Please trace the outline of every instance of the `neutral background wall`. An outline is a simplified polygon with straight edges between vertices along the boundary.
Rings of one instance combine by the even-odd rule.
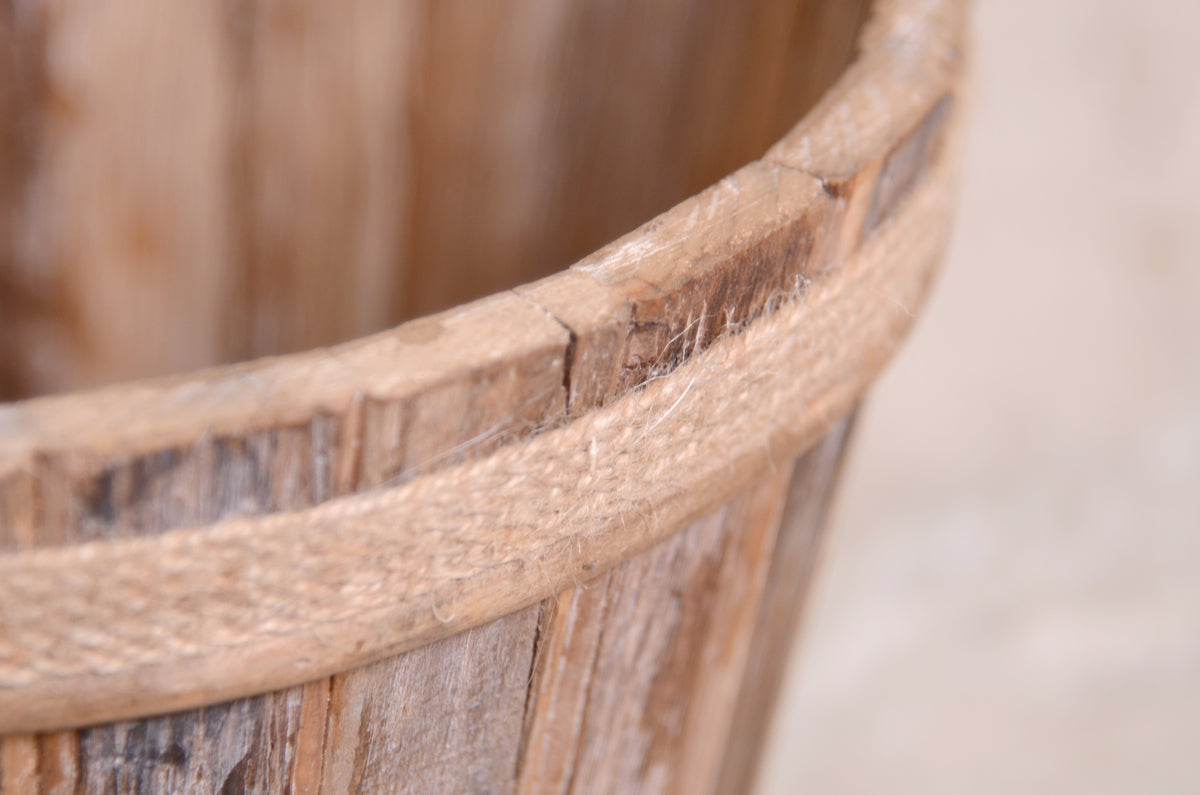
[[[1189,793],[1200,792],[1200,121],[1200,5],[1191,0],[978,0],[975,7],[976,95],[956,235],[940,282],[905,351],[876,389],[866,412],[768,753],[760,793]]]

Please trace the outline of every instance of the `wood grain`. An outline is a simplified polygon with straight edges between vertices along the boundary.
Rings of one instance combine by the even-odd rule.
[[[306,686],[183,713],[68,732],[5,738],[0,744],[0,792],[428,792],[432,791],[523,792],[708,791],[717,766],[739,742],[727,742],[746,688],[770,697],[758,675],[757,647],[748,641],[768,618],[769,606],[791,597],[798,583],[778,574],[785,492],[803,493],[803,503],[788,503],[811,519],[821,515],[830,468],[845,438],[836,431],[792,472],[789,465],[744,496],[700,520],[648,554],[523,611],[388,660]],[[789,565],[811,566],[811,544],[801,542]]]
[[[241,695],[298,682],[432,640],[544,598],[589,560],[605,568],[670,535],[674,528],[723,502],[771,466],[793,457],[851,406],[893,351],[921,300],[945,236],[947,171],[941,168],[859,255],[779,310],[680,365],[679,370],[568,424],[502,448],[491,455],[422,476],[403,486],[273,515],[268,521],[233,519],[153,537],[11,554],[0,559],[0,602],[10,629],[0,670],[28,721],[58,714],[69,691],[77,716],[87,703],[92,718],[116,717],[129,687],[162,709],[188,707],[204,697]],[[109,689],[84,689],[93,666],[103,666]],[[186,672],[176,665],[176,648],[188,658]],[[268,636],[253,631],[264,621],[273,628]],[[220,610],[195,611],[196,604],[222,605]],[[96,636],[84,625],[110,627]]]
[[[830,202],[814,178],[768,164],[754,163],[741,169],[658,217],[654,222],[581,260],[573,268],[618,291],[632,307],[627,348],[617,380],[617,393],[676,369],[679,363],[705,349],[714,340],[759,316],[771,300],[796,290],[810,266],[814,242],[831,229],[827,217]]]
[[[0,348],[23,358],[0,366],[0,385],[9,395],[325,344],[555,270],[656,213],[662,214],[559,274],[353,343],[191,375],[0,407],[0,555],[55,554],[235,526],[257,534],[260,516],[283,518],[366,490],[381,495],[589,422],[624,397],[653,390],[717,343],[772,317],[785,295],[820,300],[849,262],[880,262],[885,249],[912,273],[901,293],[920,298],[942,228],[941,197],[951,168],[962,66],[963,3],[878,0],[862,33],[859,60],[845,69],[865,2],[547,4],[509,0],[480,14],[459,4],[355,2],[333,14],[319,3],[234,2],[202,9],[171,1],[148,13],[111,0],[0,9],[0,34],[15,56],[0,71],[0,111],[18,120],[1,138]],[[790,457],[852,404],[907,322],[879,318],[848,370],[817,357],[796,379],[832,379],[798,430],[731,452],[728,472],[707,472],[691,493],[629,511],[601,535],[562,539],[507,568],[454,575],[456,593],[422,602],[422,615],[384,622],[352,644],[333,634],[280,647],[271,664],[335,651],[343,662],[308,682],[222,703],[211,701],[303,681],[295,675],[237,691],[201,688],[174,705],[205,705],[173,714],[0,739],[0,792],[299,791],[745,791],[845,437],[839,429],[792,469]],[[481,562],[502,545],[472,531],[445,538]],[[171,61],[117,88],[137,51]],[[405,652],[347,671],[366,643]],[[248,669],[231,650],[213,675]],[[178,52],[167,45],[178,28],[196,32]],[[781,140],[783,129],[820,96],[816,109]],[[806,330],[828,341],[847,326]],[[133,687],[115,690],[131,705],[143,697]],[[411,560],[434,541],[413,538]],[[138,691],[164,686],[147,676]]]
[[[326,743],[321,792],[485,792],[505,790],[516,766],[540,606],[536,605],[504,618],[391,659],[335,677],[329,707],[331,716]]]
[[[605,403],[639,385],[672,372],[682,362],[706,349],[712,342],[750,322],[804,282],[809,272],[822,267],[814,264],[812,250],[832,228],[828,215],[833,206],[815,178],[773,165],[754,162],[571,266],[571,271],[516,289],[561,322],[570,331],[573,349],[567,376],[573,415]]]
[[[37,170],[38,142],[42,132],[41,120],[36,112],[39,94],[45,89],[44,58],[45,30],[41,14],[20,14],[12,3],[0,4],[0,49],[7,55],[0,69],[0,154],[0,234],[0,400],[11,400],[34,393],[39,363],[51,357],[52,342],[36,331],[51,322],[66,330],[70,325],[62,297],[28,264],[30,235],[23,233],[30,221],[27,197]]]
[[[29,238],[20,262],[49,293],[61,295],[66,327],[53,353],[65,362],[41,387],[56,389],[204,366],[222,360],[221,322],[233,262],[225,226],[224,131],[230,121],[229,88],[222,48],[223,21],[220,4],[162,3],[140,10],[135,2],[36,4],[26,12],[41,20],[41,85],[30,101],[38,134],[35,173],[25,176],[32,193],[24,195],[23,232]]]
[[[752,791],[759,760],[802,617],[808,589],[820,552],[822,534],[826,527],[839,476],[854,427],[853,415],[833,428],[825,438],[797,460],[783,505],[783,513],[757,618],[757,624],[750,637],[746,665],[728,727],[727,741],[713,792],[731,795]]]
[[[436,468],[495,447],[558,418],[565,413],[564,358],[570,337],[562,326],[526,300],[502,294],[327,353],[319,352],[220,371],[200,383],[182,378],[140,387],[119,387],[81,397],[47,398],[0,409],[0,494],[36,514],[37,546],[160,532],[172,528],[317,504],[333,496]],[[498,338],[477,336],[478,328],[500,322],[517,322],[517,333]]]
[[[312,1],[236,0],[203,6],[170,0],[143,12],[124,0],[39,2],[0,12],[0,34],[15,57],[0,66],[0,110],[8,120],[0,147],[0,199],[5,233],[0,249],[0,305],[9,321],[0,332],[0,397],[30,396],[334,344],[553,273],[758,156],[814,102],[846,64],[866,0],[761,0],[732,4],[710,0],[622,0],[603,4],[512,0],[488,3],[358,0],[334,8]]]
[[[368,334],[395,323],[393,297],[406,277],[414,150],[407,142],[407,119],[417,87],[417,49],[421,17],[416,3],[364,0],[336,5],[302,0],[298,2],[228,2],[223,52],[231,53],[232,120],[223,132],[227,159],[227,219],[239,281],[227,291],[231,304],[221,319],[228,336],[219,362],[303,350]]]
[[[736,698],[770,562],[790,467],[785,467],[756,489],[596,581],[576,587],[551,601],[553,614],[538,642],[538,660],[531,692],[532,716],[518,790],[522,792],[702,792],[707,788],[726,742],[724,730]]]

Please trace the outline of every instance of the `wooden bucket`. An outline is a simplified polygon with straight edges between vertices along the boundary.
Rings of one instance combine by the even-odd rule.
[[[6,58],[0,70],[0,386],[11,401],[0,408],[0,781],[3,792],[745,792],[750,785],[856,401],[896,346],[922,299],[946,232],[963,69],[963,0],[818,0],[423,3],[81,1],[8,5],[0,13]]]

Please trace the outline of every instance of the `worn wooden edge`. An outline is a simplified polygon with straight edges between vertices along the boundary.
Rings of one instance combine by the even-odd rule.
[[[789,461],[850,408],[890,354],[920,301],[940,245],[944,184],[925,183],[858,257],[790,309],[723,340],[667,378],[559,429],[412,481],[404,486],[330,501],[311,509],[146,537],[32,550],[0,559],[0,616],[10,648],[0,700],[0,731],[24,731],[169,711],[285,687],[403,651],[524,607],[641,552],[745,488],[771,467]],[[742,368],[754,368],[718,406],[685,399],[694,383],[700,396],[727,379],[732,355]],[[784,366],[778,337],[767,334],[764,326],[785,320],[800,330]],[[644,456],[656,466],[630,485],[630,472]],[[739,397],[751,386],[771,399],[753,407]],[[687,433],[705,423],[719,423],[722,433],[708,427],[700,440]],[[513,501],[498,512],[490,503],[498,493]],[[804,378],[794,385],[792,365]]]
[[[562,353],[564,371],[574,364],[565,359],[571,341],[620,327],[617,318],[632,316],[632,350],[612,384],[579,386],[564,372],[563,383],[581,391],[566,398],[580,411],[678,363],[723,331],[722,305],[737,303],[713,282],[729,275],[732,266],[774,236],[802,238],[783,241],[793,247],[764,265],[786,273],[769,273],[748,288],[761,291],[759,307],[790,278],[823,268],[843,253],[822,245],[830,227],[847,228],[841,216],[850,197],[831,183],[863,176],[907,139],[936,105],[950,95],[961,60],[957,53],[966,11],[964,0],[878,0],[863,37],[861,54],[823,100],[759,162],[753,163],[560,273],[529,286],[493,296],[342,345],[85,392],[0,405],[0,477],[32,470],[37,457],[65,453],[99,459],[127,457],[190,443],[203,436],[238,435],[310,421],[320,413],[347,413],[356,397],[401,400],[500,363],[554,351]],[[654,325],[654,304],[684,304],[699,297],[696,309],[709,308],[702,334],[676,340],[681,329],[666,328],[657,340],[638,335],[638,327]],[[545,296],[545,315],[515,299],[513,292],[537,304]],[[695,239],[700,222],[713,231]]]
[[[840,142],[848,153],[834,162],[796,159],[845,109],[825,101],[767,156],[604,249],[560,276],[337,348],[65,397],[34,400],[0,409],[0,499],[27,503],[30,526],[37,511],[35,464],[50,455],[124,459],[207,437],[310,421],[321,412],[352,414],[364,399],[402,400],[520,356],[558,363],[561,419],[518,433],[551,436],[563,421],[569,427],[642,384],[664,378],[718,341],[750,324],[787,287],[834,291],[846,312],[858,303],[876,304],[878,286],[842,273],[860,246],[868,260],[906,249],[894,238],[920,226],[925,238],[939,239],[945,213],[935,200],[949,175],[933,178],[924,172],[949,169],[939,150],[948,133],[957,73],[953,57],[926,63],[919,38],[904,31],[932,29],[929,41],[954,45],[961,34],[961,2],[882,2],[877,17],[905,23],[891,38],[870,27],[859,62],[830,94],[854,97],[856,86],[869,93],[875,70],[909,76],[916,84],[888,83],[885,115],[898,122]],[[783,418],[766,447],[730,456],[728,470],[691,480],[649,518],[641,506],[613,515],[605,528],[570,541],[510,550],[510,557],[542,561],[535,573],[501,565],[436,582],[386,615],[361,616],[346,633],[270,638],[181,661],[71,677],[52,676],[0,689],[0,732],[31,731],[169,711],[283,687],[384,657],[511,612],[635,554],[746,485],[768,465],[794,455],[855,401],[911,319],[912,303],[855,348],[838,350],[837,380],[820,383],[799,418]],[[111,558],[159,544],[197,544],[198,552],[236,534],[253,534],[287,515],[169,532],[156,537],[8,554],[0,563],[10,573],[69,564],[75,556]],[[739,304],[742,317],[721,316],[732,272],[749,257],[765,274],[749,286],[762,294]],[[898,262],[911,300],[921,296],[936,257],[937,245],[928,241],[913,262]],[[620,355],[589,361],[583,354],[599,334],[619,340]],[[467,462],[416,480],[446,486]],[[362,496],[342,498],[309,513],[343,511]],[[698,244],[679,231],[715,230]],[[18,589],[7,596],[1,611],[27,595]]]

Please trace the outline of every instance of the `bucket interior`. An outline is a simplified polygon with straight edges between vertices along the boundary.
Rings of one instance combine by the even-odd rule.
[[[553,273],[757,157],[786,132],[837,78],[852,56],[868,0],[524,0],[322,3],[318,2],[132,3],[104,1],[9,5],[0,11],[0,43],[11,58],[0,67],[0,400],[11,400],[334,344]]]

